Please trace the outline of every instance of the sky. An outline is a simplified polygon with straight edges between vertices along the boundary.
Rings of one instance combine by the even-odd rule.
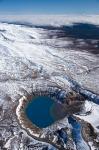
[[[0,0],[0,14],[32,14],[99,14],[99,0]]]

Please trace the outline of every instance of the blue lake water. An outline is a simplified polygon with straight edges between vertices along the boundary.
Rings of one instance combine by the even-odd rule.
[[[39,97],[34,97],[31,101],[31,103],[30,101],[25,109],[25,112],[27,117],[32,123],[41,128],[44,128],[51,125],[52,124],[56,121],[54,117],[51,112],[52,109],[55,104],[54,100],[53,100],[50,98],[46,96],[37,96]]]

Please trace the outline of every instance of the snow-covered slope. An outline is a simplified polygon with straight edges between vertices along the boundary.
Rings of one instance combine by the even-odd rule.
[[[16,106],[17,108],[19,98],[20,98],[28,93],[31,93],[33,88],[37,82],[45,81],[49,80],[52,84],[53,82],[58,84],[65,88],[67,85],[70,86],[70,83],[63,77],[68,76],[77,82],[83,87],[94,92],[95,93],[99,94],[99,54],[96,55],[92,53],[82,45],[87,44],[85,39],[81,38],[75,40],[77,43],[83,47],[83,49],[78,48],[77,50],[71,46],[74,43],[74,38],[70,37],[66,37],[66,35],[58,36],[62,34],[64,30],[57,28],[56,27],[57,26],[70,24],[74,22],[78,22],[99,24],[97,20],[97,16],[84,16],[74,17],[74,16],[70,19],[65,18],[65,16],[60,16],[55,20],[54,16],[50,17],[50,19],[46,21],[45,25],[49,25],[50,20],[52,20],[51,26],[52,24],[56,28],[51,30],[49,26],[44,28],[43,24],[44,26],[45,19],[40,20],[42,23],[30,21],[31,22],[39,27],[34,26],[24,25],[17,25],[12,23],[0,23],[0,114],[1,112],[0,121],[0,129],[3,130],[0,134],[2,134],[1,139],[3,142],[3,137],[6,137],[5,142],[5,149],[12,138],[18,138],[20,131],[20,127],[18,124],[15,112]],[[98,131],[99,127],[99,119],[98,115],[99,109],[98,104],[93,106],[92,114],[86,117],[81,117],[93,125]],[[96,43],[97,47],[99,39],[91,39],[88,43]],[[7,126],[14,126],[13,132],[9,134]],[[14,21],[21,21],[12,19],[10,21]],[[6,21],[4,20],[8,20],[4,18],[0,20]],[[6,113],[9,115],[6,117]],[[1,127],[1,125],[4,126],[6,127]],[[23,149],[25,149],[24,146],[23,144]],[[23,16],[23,21],[25,20]],[[13,112],[13,114],[9,114]]]

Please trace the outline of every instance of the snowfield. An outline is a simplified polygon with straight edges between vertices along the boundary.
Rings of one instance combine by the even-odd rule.
[[[7,17],[0,16],[0,18],[3,22],[0,23],[0,141],[3,141],[3,137],[5,139],[2,145],[1,149],[4,147],[8,149],[14,150],[18,150],[20,147],[20,150],[27,150],[25,144],[22,144],[29,140],[34,146],[36,141],[32,139],[25,140],[25,136],[29,138],[27,134],[24,130],[21,136],[20,135],[21,128],[16,119],[15,114],[15,110],[18,104],[20,98],[32,92],[33,87],[37,88],[38,82],[45,81],[45,82],[49,81],[52,83],[56,83],[64,88],[70,85],[69,81],[63,77],[68,76],[78,83],[84,88],[91,91],[99,96],[99,53],[96,54],[92,52],[90,52],[88,48],[84,47],[85,43],[88,46],[94,43],[95,49],[99,44],[99,39],[87,39],[88,44],[85,39],[82,38],[76,39],[74,44],[74,38],[64,35],[63,37],[63,30],[61,33],[59,28],[62,25],[72,26],[73,23],[86,23],[90,24],[99,25],[98,16],[72,16],[69,20],[68,16],[50,16],[47,20],[45,16],[42,17],[38,16],[30,19],[28,23],[25,21],[27,16],[21,18],[21,19],[13,17],[5,16]],[[95,129],[95,131],[99,132],[99,106],[91,102],[92,106],[92,113],[86,116],[77,116],[80,118],[90,123]],[[47,144],[39,142],[34,148],[35,150],[43,149]],[[81,50],[79,47],[77,50],[71,46],[76,43],[81,45]],[[14,147],[12,143],[15,141],[17,146],[19,142],[19,147]],[[90,105],[90,101],[86,105],[86,109]],[[63,127],[65,121],[61,121],[62,127]],[[54,29],[50,29],[50,25],[56,28]],[[49,149],[52,150],[53,147],[49,145]],[[44,25],[49,27],[44,28]],[[9,20],[6,18],[9,17]],[[6,113],[8,114],[6,117]]]

